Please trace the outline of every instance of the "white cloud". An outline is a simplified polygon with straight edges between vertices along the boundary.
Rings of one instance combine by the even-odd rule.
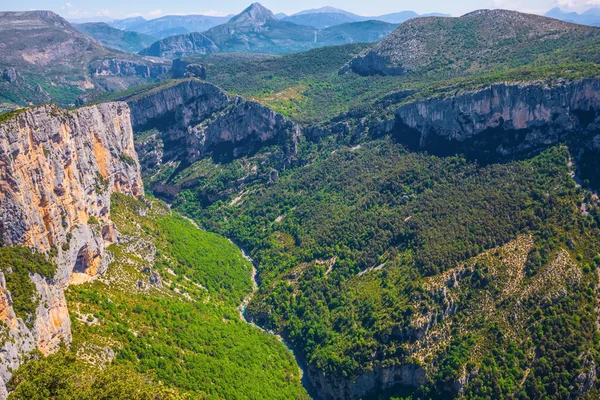
[[[162,10],[158,9],[152,11],[147,14],[150,17],[157,17],[163,14]]]
[[[511,10],[515,10],[526,13],[537,14],[543,14],[549,10],[546,8],[533,8],[524,6],[524,2],[520,0],[491,0],[490,3],[493,8],[506,9]]]
[[[110,11],[106,9],[102,9],[96,13],[96,16],[100,16],[105,17],[110,16]]]
[[[555,6],[568,10],[575,11],[584,11],[590,8],[600,6],[600,0],[557,0],[554,2]]]
[[[59,9],[64,10],[66,10],[71,8],[74,6],[71,3],[67,2]]]
[[[231,14],[226,12],[214,10],[211,10],[199,13],[203,15],[210,16],[221,17],[230,15]]]

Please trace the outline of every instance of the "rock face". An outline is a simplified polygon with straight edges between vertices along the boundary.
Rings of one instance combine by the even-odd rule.
[[[207,68],[204,64],[189,62],[185,60],[181,59],[174,59],[172,66],[171,71],[173,78],[177,79],[186,78],[197,78],[202,80],[206,79],[207,72]]]
[[[10,327],[9,334],[15,341],[5,341],[0,352],[0,376],[5,382],[10,376],[10,369],[18,366],[24,354],[36,347],[45,354],[55,350],[62,341],[70,343],[70,322],[64,292],[69,283],[84,282],[104,273],[109,261],[105,248],[115,237],[108,234],[113,226],[110,220],[110,195],[117,192],[137,197],[144,193],[137,158],[134,148],[129,109],[125,103],[108,103],[67,112],[49,104],[19,113],[0,125],[0,242],[4,245],[23,245],[43,252],[56,251],[57,273],[51,281],[36,275],[31,277],[40,298],[33,329],[29,330],[15,315],[2,275],[0,281],[0,317]]]
[[[375,391],[380,391],[389,389],[397,385],[412,387],[417,387],[426,384],[426,373],[424,369],[418,366],[410,364],[386,368],[377,367],[371,372],[360,376],[353,382],[343,379],[337,379],[318,371],[312,369],[308,369],[308,377],[311,383],[319,392],[322,397],[329,400],[359,399]]]
[[[248,154],[269,143],[279,144],[284,153],[284,157],[289,161],[296,155],[296,148],[300,132],[297,126],[280,115],[259,103],[229,96],[215,85],[192,79],[158,89],[128,101],[131,110],[133,129],[139,132],[155,128],[159,131],[164,146],[163,159],[179,159],[191,163],[209,154],[230,157],[237,157]],[[148,156],[142,151],[146,146],[140,146],[138,150],[142,159]]]
[[[213,41],[201,33],[194,32],[189,34],[168,37],[154,43],[149,47],[139,52],[140,55],[167,58],[171,58],[182,57],[195,54],[210,54],[218,51],[218,48]]]
[[[112,59],[108,59],[91,66],[93,75],[94,77],[103,76],[113,76],[122,77],[135,76],[143,78],[156,78],[170,70],[165,64],[157,64],[153,65],[148,62],[142,63],[129,60]]]
[[[487,154],[491,157],[518,154],[540,149],[563,141],[592,150],[599,139],[597,133],[600,122],[600,79],[588,79],[575,82],[566,82],[550,87],[540,83],[518,84],[496,84],[482,90],[466,93],[448,98],[436,98],[401,106],[396,110],[394,124],[380,124],[383,132],[395,131],[406,142],[422,148],[451,152],[455,150]]]

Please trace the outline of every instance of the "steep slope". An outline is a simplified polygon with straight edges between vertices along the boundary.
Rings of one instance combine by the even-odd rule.
[[[155,176],[148,182],[153,186],[158,173],[162,178],[173,173],[173,166],[177,165],[182,169],[198,160],[209,158],[220,164],[253,154],[265,148],[272,149],[271,154],[264,157],[265,171],[261,170],[261,178],[269,178],[276,169],[284,169],[295,162],[297,155],[297,147],[300,140],[300,130],[296,125],[279,114],[255,101],[247,101],[239,97],[231,97],[215,85],[192,79],[173,82],[120,99],[127,102],[132,112],[132,123],[138,137],[136,147],[147,177]],[[168,179],[153,187],[154,192],[170,200],[178,193],[181,187],[178,183]],[[254,173],[246,179],[258,179]]]
[[[144,73],[151,69],[158,69],[164,73],[169,68],[164,61],[154,61],[108,49],[92,38],[76,30],[66,21],[52,12],[39,11],[29,12],[0,12],[0,65],[6,70],[11,71],[8,78],[0,82],[0,101],[22,106],[51,100],[62,105],[73,105],[78,96],[88,90],[122,90],[131,86],[147,82],[151,78]],[[107,62],[111,60],[119,60],[126,61],[137,68],[114,72],[110,70],[90,70],[90,64]]]
[[[348,69],[363,75],[375,74],[392,75],[401,75],[413,72],[425,72],[435,70],[444,70],[448,73],[456,72],[467,73],[479,72],[508,65],[513,67],[527,64],[552,54],[560,48],[583,48],[586,44],[597,43],[600,33],[600,29],[571,24],[544,17],[503,10],[481,10],[456,18],[444,18],[434,17],[413,19],[406,22],[390,35],[350,62]]]
[[[208,54],[214,53],[220,50],[213,41],[201,33],[189,33],[191,34],[172,36],[155,42],[150,46],[140,51],[139,54],[143,56],[149,56],[167,58],[174,58],[183,57],[191,55]]]
[[[4,310],[5,334],[12,340],[4,341],[0,369],[2,388],[10,376],[10,372],[22,362],[24,354],[36,347],[45,354],[56,350],[61,342],[71,343],[70,321],[63,290],[72,282],[83,282],[96,278],[105,272],[109,262],[105,247],[116,241],[115,230],[110,218],[110,197],[112,193],[121,193],[136,197],[144,193],[134,148],[129,109],[125,103],[108,103],[67,112],[52,106],[44,106],[19,112],[5,118],[0,127],[0,240],[4,246],[27,246],[50,256],[58,267],[51,276],[31,275],[36,300],[35,315],[19,315],[12,312],[10,296],[4,283],[2,291]],[[8,282],[12,279],[11,270],[3,266],[2,271]],[[28,281],[29,276],[26,271],[14,271],[24,274]],[[24,325],[22,320],[31,321],[31,325]]]
[[[230,19],[227,23],[212,28],[204,33],[210,39],[223,51],[232,52],[255,52],[278,53],[289,53],[309,49],[315,36],[314,29],[279,20],[274,16],[272,12],[258,3],[254,3],[239,14]]]
[[[105,23],[88,23],[74,26],[74,27],[81,32],[96,39],[104,45],[110,48],[130,53],[136,53],[149,46],[157,40],[153,37],[135,32],[116,29]]]

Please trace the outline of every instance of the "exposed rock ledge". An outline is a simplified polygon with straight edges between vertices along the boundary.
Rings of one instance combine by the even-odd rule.
[[[54,279],[48,281],[36,274],[31,277],[40,298],[33,329],[29,329],[14,313],[10,294],[6,289],[4,275],[0,272],[0,319],[7,325],[9,340],[4,341],[0,350],[0,400],[5,394],[2,384],[10,378],[11,370],[19,365],[24,355],[36,347],[44,353],[53,352],[62,341],[69,343],[71,338],[69,315],[64,294],[64,290],[72,280],[85,281],[105,272],[109,260],[105,254],[105,247],[116,239],[110,216],[110,196],[114,191],[138,197],[144,192],[134,147],[129,108],[125,103],[107,103],[66,112],[50,104],[21,112],[0,125],[0,242],[4,245],[24,245],[45,253],[56,248],[58,269]]]
[[[221,153],[229,157],[237,157],[251,153],[267,143],[274,143],[279,145],[283,151],[283,163],[289,163],[296,155],[300,131],[296,125],[279,114],[257,102],[230,96],[215,85],[194,79],[190,79],[152,90],[146,94],[127,101],[131,110],[133,127],[137,132],[155,128],[160,131],[160,138],[164,144],[163,159],[168,160],[178,158],[191,163],[211,153]],[[140,158],[146,158],[146,154],[140,153]],[[143,151],[143,145],[137,149]]]

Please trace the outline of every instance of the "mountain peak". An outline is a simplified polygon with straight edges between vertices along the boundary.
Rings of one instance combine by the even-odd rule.
[[[239,14],[233,17],[230,21],[232,23],[263,23],[267,21],[267,20],[276,19],[273,13],[268,9],[257,2],[253,3]]]

